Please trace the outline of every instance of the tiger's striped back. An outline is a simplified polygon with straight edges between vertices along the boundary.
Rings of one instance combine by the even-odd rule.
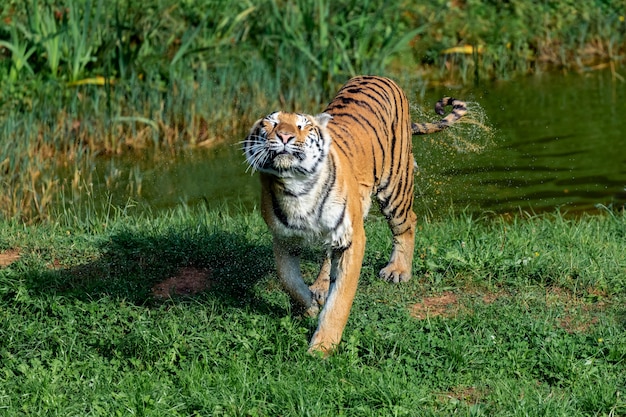
[[[360,76],[352,79],[343,86],[324,112],[332,116],[326,128],[332,138],[332,145],[341,153],[350,164],[359,184],[370,191],[363,198],[370,198],[371,193],[376,194],[382,212],[389,218],[394,218],[392,229],[394,234],[400,234],[410,227],[407,223],[415,221],[412,214],[414,178],[414,160],[412,154],[411,127],[408,101],[405,94],[395,82],[389,79],[371,76]]]

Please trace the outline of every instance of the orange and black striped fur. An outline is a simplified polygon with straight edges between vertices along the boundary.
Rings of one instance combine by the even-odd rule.
[[[390,282],[409,281],[411,275],[416,217],[412,209],[414,197],[414,159],[412,153],[412,134],[426,134],[442,130],[463,116],[466,110],[463,102],[449,98],[442,99],[435,108],[442,115],[444,106],[453,105],[453,111],[438,123],[411,124],[408,99],[393,80],[371,76],[360,76],[352,79],[344,85],[323,113],[316,116],[284,112],[274,112],[256,122],[243,143],[244,152],[250,168],[260,172],[262,188],[261,213],[273,235],[273,244],[279,278],[295,304],[312,317],[320,312],[318,327],[310,343],[310,350],[328,353],[340,342],[357,288],[366,240],[363,223],[371,205],[371,195],[375,196],[393,234],[393,247],[389,262],[380,272],[381,278]],[[328,252],[319,275],[311,286],[305,285],[300,272],[299,255],[302,247],[311,243],[322,243]]]

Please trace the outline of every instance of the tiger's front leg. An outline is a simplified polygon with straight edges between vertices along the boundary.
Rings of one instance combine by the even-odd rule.
[[[326,357],[340,343],[343,331],[346,325],[356,292],[364,254],[365,244],[365,233],[362,224],[355,227],[351,245],[343,250],[333,250],[330,261],[330,286],[327,298],[319,318],[318,327],[311,340],[309,352],[322,352]]]
[[[315,301],[311,291],[302,278],[300,267],[300,263],[299,248],[292,246],[290,243],[284,242],[275,237],[273,246],[277,269],[278,276],[284,289],[289,294],[292,301],[301,312],[306,316],[315,317],[319,312],[319,304]]]

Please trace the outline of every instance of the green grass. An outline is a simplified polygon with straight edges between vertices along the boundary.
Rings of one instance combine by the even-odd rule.
[[[252,215],[180,210],[152,216],[134,216],[132,206],[100,215],[90,207],[73,208],[73,196],[90,192],[95,156],[127,153],[158,154],[235,137],[260,114],[281,106],[300,111],[326,101],[347,77],[362,72],[395,75],[407,83],[499,79],[556,68],[586,70],[597,64],[614,67],[623,60],[626,29],[623,1],[442,2],[320,1],[198,2],[147,1],[134,8],[133,2],[8,0],[0,9],[0,256],[17,250],[20,259],[0,269],[0,415],[224,415],[233,416],[294,415],[481,415],[626,416],[626,282],[626,217],[622,212],[571,219],[561,215],[519,216],[506,221],[455,214],[421,224],[417,240],[413,282],[389,286],[376,278],[392,246],[383,220],[374,218],[367,223],[369,241],[358,295],[338,353],[324,361],[305,354],[316,321],[291,317],[288,300],[276,282],[269,236],[257,212]],[[185,270],[199,271],[208,277],[209,289],[197,295],[162,301],[151,296],[152,286]],[[473,54],[443,51],[462,45],[481,47]],[[316,273],[313,253],[303,265],[308,279]]]
[[[185,415],[271,416],[376,415],[618,416],[626,414],[626,296],[626,250],[626,215],[618,213],[569,219],[559,214],[498,219],[478,219],[462,214],[452,214],[437,222],[422,222],[417,240],[414,279],[406,285],[389,285],[376,278],[378,269],[384,265],[391,242],[383,220],[373,216],[367,224],[368,245],[358,294],[339,351],[326,361],[305,354],[316,321],[292,317],[286,296],[278,287],[272,259],[270,237],[259,215],[180,210],[149,217],[120,212],[88,223],[68,219],[33,227],[10,221],[0,226],[0,250],[18,249],[21,259],[0,270],[0,415]],[[153,285],[185,268],[209,271],[210,289],[194,296],[156,301],[150,291]],[[308,254],[303,268],[308,278],[314,275],[314,253]]]

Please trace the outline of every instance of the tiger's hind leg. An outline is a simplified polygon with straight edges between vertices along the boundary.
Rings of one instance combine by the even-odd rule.
[[[309,288],[312,294],[314,300],[320,307],[324,305],[329,292],[330,282],[331,259],[328,255],[324,260],[317,278]]]
[[[415,241],[415,230],[417,218],[412,209],[413,199],[412,187],[409,187],[410,191],[404,196],[403,203],[392,208],[384,204],[384,200],[379,199],[381,210],[388,220],[388,223],[393,235],[393,247],[389,262],[380,272],[379,275],[385,281],[396,283],[410,281],[412,274],[412,265]]]
[[[389,263],[380,271],[379,276],[386,281],[396,283],[410,281],[412,274],[412,264],[414,248],[415,226],[415,220],[403,233],[397,234],[394,233],[393,240],[393,247]],[[415,214],[411,213],[413,218],[415,218]]]

